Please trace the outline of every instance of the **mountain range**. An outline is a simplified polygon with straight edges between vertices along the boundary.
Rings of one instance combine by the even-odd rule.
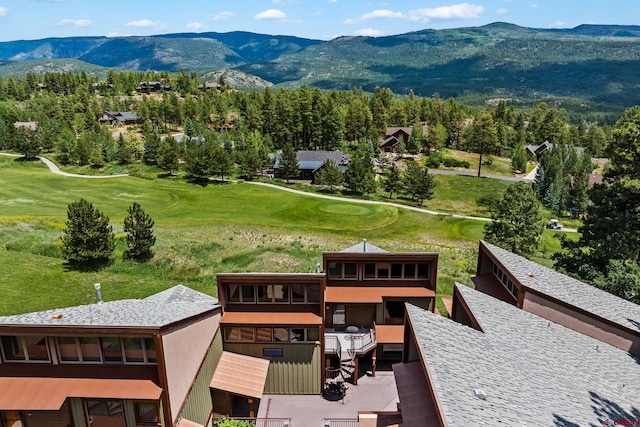
[[[440,30],[426,30],[384,37],[341,37],[328,41],[242,32],[169,34],[146,37],[76,37],[0,42],[0,71],[3,75],[55,69],[97,72],[96,66],[122,69],[170,71],[185,70],[203,72],[230,68],[255,76],[281,87],[296,87],[303,84],[328,89],[348,89],[357,85],[369,91],[377,86],[388,87],[397,93],[408,93],[411,89],[416,95],[430,96],[437,92],[443,97],[473,95],[489,97],[515,97],[538,98],[546,96],[577,98],[581,100],[623,106],[640,103],[640,26],[582,25],[572,29],[532,29],[505,23],[495,23],[486,26]]]

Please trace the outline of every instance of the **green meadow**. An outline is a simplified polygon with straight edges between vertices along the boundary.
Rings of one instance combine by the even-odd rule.
[[[0,315],[12,314],[95,302],[94,283],[101,283],[104,300],[144,297],[179,283],[216,296],[215,275],[219,272],[269,271],[280,272],[314,272],[325,251],[339,251],[364,239],[389,251],[434,251],[439,253],[438,292],[440,296],[451,295],[453,280],[468,284],[475,271],[478,241],[483,236],[483,222],[424,214],[396,207],[327,200],[239,182],[204,186],[189,184],[181,178],[133,177],[106,179],[73,178],[54,175],[40,162],[25,162],[0,155]],[[98,272],[85,272],[69,269],[62,256],[60,242],[68,203],[84,198],[109,217],[116,233],[117,245],[112,264]],[[440,195],[423,207],[454,212],[457,207],[466,214],[487,215],[473,201],[482,195],[507,187],[498,181],[451,176],[451,185],[442,184],[447,178],[439,177]],[[121,260],[125,247],[122,224],[127,208],[136,200],[154,220],[157,240],[154,259],[144,264]],[[545,246],[554,244],[552,234],[545,234]],[[549,256],[544,249],[540,254],[541,260]],[[439,310],[445,309],[438,298]]]

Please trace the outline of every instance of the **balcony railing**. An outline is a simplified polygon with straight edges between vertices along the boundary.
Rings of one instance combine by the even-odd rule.
[[[245,421],[248,426],[255,427],[294,427],[294,423],[291,419],[275,418],[251,418],[231,417],[227,418],[223,417],[221,418],[214,418],[213,426],[217,426],[218,421],[227,420],[232,420]]]
[[[359,423],[358,419],[323,419],[320,425],[322,427],[358,427]]]
[[[325,333],[325,354],[343,356],[341,351],[345,351],[349,357],[356,355],[361,355],[365,354],[374,348],[377,344],[376,340],[375,329],[372,329],[364,333]]]
[[[325,334],[325,354],[338,355],[338,357],[341,353],[341,345],[340,340],[338,336],[334,335]]]

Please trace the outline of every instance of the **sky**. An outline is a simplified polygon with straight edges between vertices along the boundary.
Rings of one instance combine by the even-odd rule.
[[[216,32],[247,31],[265,34],[289,35],[307,38],[327,40],[340,36],[385,36],[426,29],[436,29],[477,26],[499,21],[535,28],[570,28],[583,24],[608,24],[631,25],[640,24],[640,0],[470,0],[466,2],[446,0],[428,1],[424,0],[378,1],[338,0],[73,0],[0,0],[0,41],[41,39],[46,37],[148,35],[185,32]]]

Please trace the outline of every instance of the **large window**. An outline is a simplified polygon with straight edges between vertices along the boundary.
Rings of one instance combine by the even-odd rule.
[[[269,343],[284,343],[289,342],[294,343],[319,342],[320,336],[319,328],[296,328],[274,327],[226,327],[224,330],[224,337],[226,342],[246,342]]]
[[[153,338],[115,337],[56,337],[57,346],[60,357],[60,363],[116,363],[139,364],[153,364],[157,362],[156,357],[155,344]]]
[[[123,402],[118,400],[101,400],[85,400],[85,407],[89,425],[119,427],[126,427]]]
[[[400,263],[378,262],[370,262],[364,264],[364,279],[387,279],[404,280],[427,279],[429,278],[429,263]]]
[[[144,425],[159,425],[159,408],[157,402],[135,402],[136,423]]]
[[[48,348],[46,338],[42,336],[1,336],[0,339],[3,360],[7,362],[39,362],[41,363],[50,362],[50,357]]]
[[[353,279],[357,278],[357,263],[353,262],[329,262],[329,279]]]
[[[307,285],[297,284],[270,284],[242,285],[230,284],[226,286],[228,299],[227,302],[234,304],[240,303],[244,304],[248,303],[269,304],[295,304],[318,303],[320,300],[320,284]]]

